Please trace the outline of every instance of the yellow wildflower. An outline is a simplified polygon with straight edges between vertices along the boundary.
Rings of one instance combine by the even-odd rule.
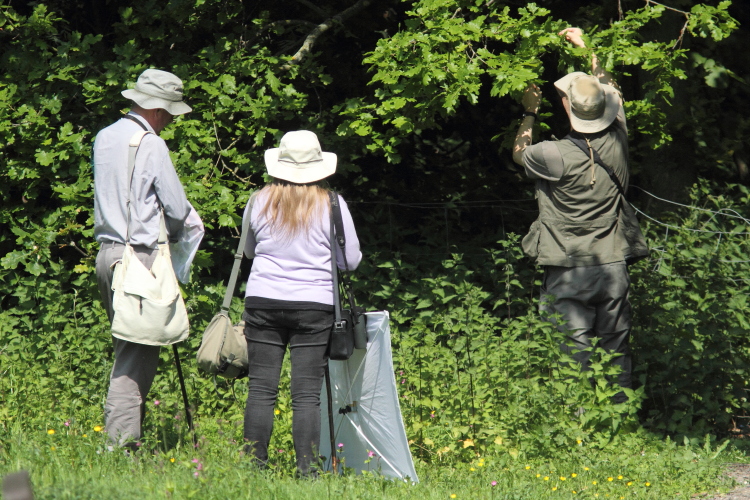
[[[584,469],[585,471],[589,471],[590,469],[588,467],[584,467]]]
[[[546,481],[550,480],[549,479],[548,475],[547,477],[546,475],[543,479]]]
[[[88,437],[87,434],[83,434],[82,437],[87,438]]]
[[[631,486],[632,484],[632,482],[627,482],[627,486]]]
[[[618,480],[622,480],[623,478],[622,474],[621,476],[620,474],[617,478]]]
[[[528,465],[524,467],[526,468],[524,469],[528,470],[532,467],[529,465]]]
[[[475,468],[473,467],[471,467],[470,470],[471,471],[473,472],[474,470],[475,472]]]
[[[576,473],[572,473],[571,476],[573,478],[577,477],[577,474]]]
[[[94,426],[93,430],[96,432],[101,432],[103,428],[101,426],[97,425],[98,426]]]
[[[578,445],[581,445],[582,443],[582,439],[581,441],[580,439],[576,441]]]
[[[56,449],[56,447],[55,446],[51,446],[50,449],[51,451],[55,451]]]
[[[55,434],[55,430],[53,429],[48,429],[47,432],[50,436],[51,435]]]
[[[566,477],[565,476],[561,476],[559,479],[562,481],[565,481],[566,479]]]
[[[175,462],[175,458],[171,457],[173,458],[170,458],[170,462],[173,463]]]
[[[594,485],[597,485],[597,481],[592,481],[593,486]]]
[[[576,494],[578,493],[574,490],[573,489],[572,494]]]
[[[456,494],[451,494],[450,497],[451,498],[455,499],[457,496]]]
[[[556,491],[557,489],[556,485],[555,487],[552,487],[552,491]]]
[[[613,477],[608,477],[607,480],[611,482],[612,480],[613,482]]]
[[[650,482],[646,482],[645,485],[646,487],[650,487],[651,485],[651,483]]]
[[[275,415],[279,415],[281,413],[279,409],[274,409],[274,413]]]
[[[536,474],[537,479],[538,478],[541,477],[541,474],[537,473],[539,474]]]

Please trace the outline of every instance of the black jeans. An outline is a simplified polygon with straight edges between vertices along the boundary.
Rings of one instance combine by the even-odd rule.
[[[328,361],[327,348],[333,321],[333,312],[309,310],[271,309],[245,309],[245,335],[248,341],[249,375],[249,388],[244,421],[244,438],[252,445],[255,458],[264,464],[268,459],[268,447],[273,428],[274,408],[276,402],[283,358],[288,344],[291,352],[291,388],[293,419],[293,437],[298,471],[303,475],[308,474],[317,462],[320,436],[320,397],[325,367]]]

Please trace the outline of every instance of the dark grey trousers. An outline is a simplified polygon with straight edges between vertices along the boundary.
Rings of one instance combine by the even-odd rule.
[[[141,426],[145,408],[145,401],[157,371],[160,347],[133,343],[112,337],[115,359],[110,378],[110,384],[104,411],[105,429],[111,441],[120,445],[139,440],[141,436]],[[112,284],[114,264],[123,257],[124,245],[115,243],[106,243],[101,245],[96,261],[96,274],[101,298],[111,324],[114,314],[112,302],[113,298]],[[133,246],[136,256],[149,270],[157,254],[157,249],[149,249],[145,247]]]
[[[560,330],[567,332],[573,346],[563,345],[562,349],[583,365],[584,370],[588,368],[590,353],[580,351],[592,346],[592,338],[599,338],[598,345],[608,352],[620,354],[612,362],[622,368],[617,381],[620,387],[631,388],[632,361],[629,346],[630,331],[632,324],[631,307],[629,301],[630,280],[626,264],[622,262],[601,265],[566,268],[568,267],[546,266],[541,294],[540,309],[544,317],[554,313],[560,314],[564,323],[560,325]],[[625,393],[621,392],[614,397],[616,402],[626,401]]]
[[[263,464],[268,460],[268,447],[273,428],[274,410],[278,392],[282,363],[288,344],[291,358],[291,388],[293,419],[292,431],[298,472],[305,475],[314,470],[317,463],[320,437],[320,396],[325,370],[328,360],[327,348],[333,321],[333,313],[324,311],[279,309],[275,310],[246,309],[244,317],[249,359],[249,388],[245,412],[244,437],[252,447],[255,458]]]

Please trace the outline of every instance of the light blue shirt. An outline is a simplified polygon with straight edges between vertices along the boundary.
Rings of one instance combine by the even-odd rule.
[[[94,194],[95,238],[99,243],[110,242],[125,243],[127,238],[127,190],[131,188],[130,233],[130,244],[156,248],[158,239],[160,223],[159,202],[163,205],[168,233],[171,240],[178,237],[191,208],[170,158],[168,149],[164,140],[154,134],[147,134],[143,138],[136,156],[132,182],[128,187],[128,151],[130,138],[142,128],[130,119],[123,118],[98,132],[94,145]],[[132,112],[128,113],[153,132],[152,128],[145,119]]]

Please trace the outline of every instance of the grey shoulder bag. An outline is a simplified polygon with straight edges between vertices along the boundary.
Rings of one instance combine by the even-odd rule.
[[[197,354],[197,361],[200,368],[208,373],[231,379],[240,378],[247,375],[249,366],[248,359],[247,344],[244,334],[244,321],[240,321],[237,325],[233,325],[228,313],[234,293],[242,259],[251,217],[248,214],[247,221],[243,222],[241,235],[237,251],[234,256],[234,263],[220,310],[214,317],[204,332],[199,350]],[[252,204],[248,213],[251,214]]]

